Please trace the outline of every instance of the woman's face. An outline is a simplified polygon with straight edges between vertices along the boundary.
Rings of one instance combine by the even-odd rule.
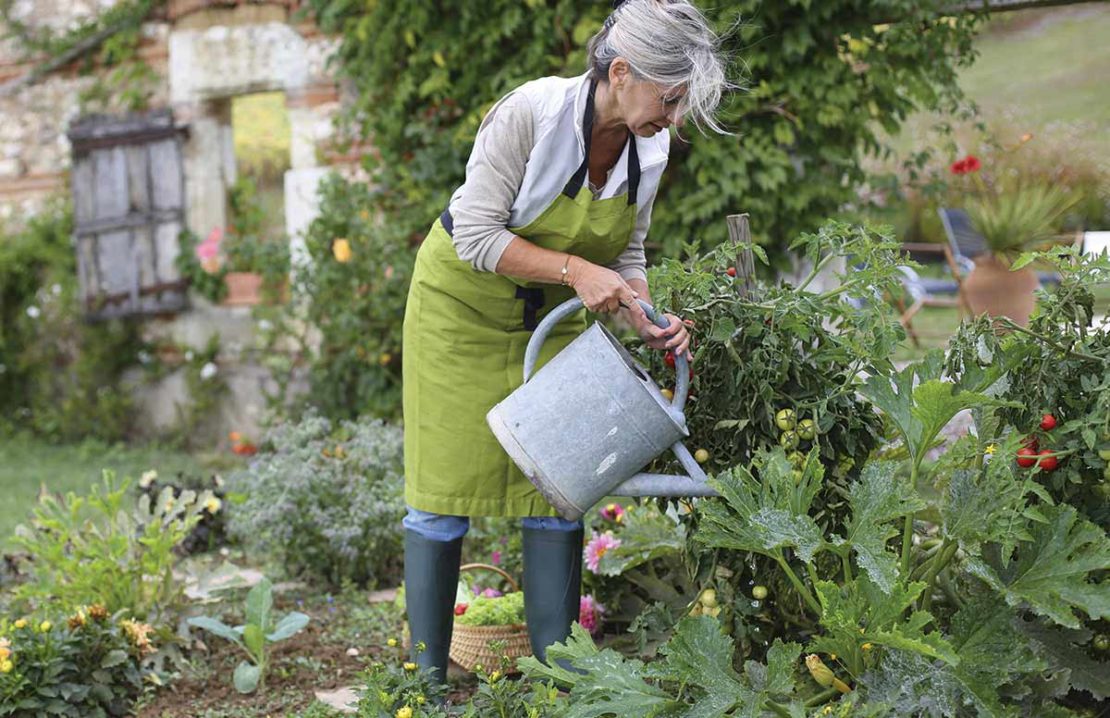
[[[610,68],[610,86],[615,97],[619,115],[632,133],[644,137],[649,137],[667,129],[671,124],[680,127],[684,124],[684,118],[679,115],[680,104],[685,91],[681,88],[669,91],[665,88],[650,82],[638,79],[633,76],[627,63],[623,58],[616,58]]]

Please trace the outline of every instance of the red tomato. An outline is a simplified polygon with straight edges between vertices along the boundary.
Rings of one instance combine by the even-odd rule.
[[[1034,466],[1036,463],[1036,456],[1038,455],[1035,447],[1027,447],[1029,446],[1017,450],[1017,463],[1020,467],[1027,468]]]
[[[735,277],[737,272],[735,267],[729,267],[728,266],[727,271],[728,276],[733,277]]]
[[[1035,452],[1039,449],[1039,442],[1035,436],[1030,435],[1025,438],[1022,443],[1023,447],[1031,449]]]
[[[468,609],[468,604],[459,602],[455,605],[454,610],[454,614],[457,616],[463,615]]]
[[[1051,455],[1055,452],[1049,449],[1046,449],[1039,452],[1038,456],[1042,457],[1039,461],[1039,465],[1042,470],[1048,472],[1054,471],[1058,465],[1058,461],[1056,457]]]
[[[675,366],[675,358],[673,352],[667,350],[664,360],[667,366],[673,369]]]
[[[1042,430],[1049,431],[1056,427],[1057,421],[1055,417],[1051,414],[1044,414],[1040,423],[1040,427]]]

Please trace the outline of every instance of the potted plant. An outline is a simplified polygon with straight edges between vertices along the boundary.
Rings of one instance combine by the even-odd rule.
[[[226,259],[224,281],[227,287],[227,293],[223,301],[224,305],[255,305],[263,302],[272,303],[284,299],[287,289],[289,266],[289,252],[287,242],[279,239],[265,239],[252,235],[230,235],[222,248]]]
[[[1011,265],[1021,253],[1039,247],[1056,239],[1064,217],[1077,200],[1073,194],[1058,186],[1036,181],[1009,180],[1005,174],[985,179],[979,172],[982,163],[971,155],[952,164],[953,174],[968,176],[973,185],[971,194],[965,201],[966,211],[974,229],[982,236],[988,251],[973,259],[975,266],[963,283],[964,294],[971,311],[976,315],[986,313],[991,316],[1005,316],[1023,327],[1027,324],[1035,303],[1035,291],[1039,286],[1038,277],[1028,265],[1014,271]]]

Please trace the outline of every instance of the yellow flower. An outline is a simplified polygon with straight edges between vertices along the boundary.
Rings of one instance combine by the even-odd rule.
[[[14,622],[14,629],[24,629],[27,625],[27,619],[21,618]]]
[[[409,671],[415,671],[418,667],[416,663],[412,662],[405,662],[403,665],[404,670]]]
[[[390,638],[389,640],[385,642],[385,645],[389,646],[391,648],[396,648],[397,646],[397,639],[395,638]]]
[[[151,644],[149,636],[153,631],[153,627],[145,623],[141,623],[128,619],[123,619],[120,623],[121,628],[134,646],[139,649],[142,654],[153,653],[155,649]]]
[[[218,512],[221,508],[222,504],[221,500],[217,497],[213,496],[214,497],[209,498],[205,505],[206,508],[210,514],[214,514]]]
[[[10,673],[13,669],[14,666],[11,660],[4,659],[0,664],[0,673]]]
[[[416,703],[419,705],[424,705],[426,701],[425,695],[421,694],[416,697]]]
[[[333,255],[338,262],[345,263],[351,259],[352,253],[349,241],[344,238],[334,239],[332,247]]]
[[[6,645],[0,644],[0,661],[6,661],[11,655],[11,650]]]
[[[872,650],[873,646],[873,644],[869,642],[865,642],[861,647],[863,651],[868,651]]]
[[[502,675],[500,671],[495,670],[489,677],[489,681],[491,684],[496,682]]]
[[[413,714],[413,711],[411,707],[406,705],[396,711],[395,718],[411,718]]]
[[[996,452],[997,448],[997,444],[989,444],[985,449],[985,453],[988,455],[992,455]]]
[[[830,706],[825,706],[822,711],[823,715],[831,715],[834,709]]]
[[[44,633],[49,631],[53,624],[49,621],[44,621],[40,623],[39,630]]]
[[[95,620],[100,621],[106,620],[109,615],[107,609],[101,604],[94,604],[89,607],[88,612],[89,617]]]
[[[87,617],[84,608],[78,609],[76,613],[68,619],[68,624],[71,630],[75,630],[86,625]]]

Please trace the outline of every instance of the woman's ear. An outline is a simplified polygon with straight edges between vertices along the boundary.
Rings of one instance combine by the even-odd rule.
[[[629,63],[623,57],[617,56],[611,63],[609,69],[609,81],[611,86],[615,88],[621,88],[628,80],[631,74]]]

